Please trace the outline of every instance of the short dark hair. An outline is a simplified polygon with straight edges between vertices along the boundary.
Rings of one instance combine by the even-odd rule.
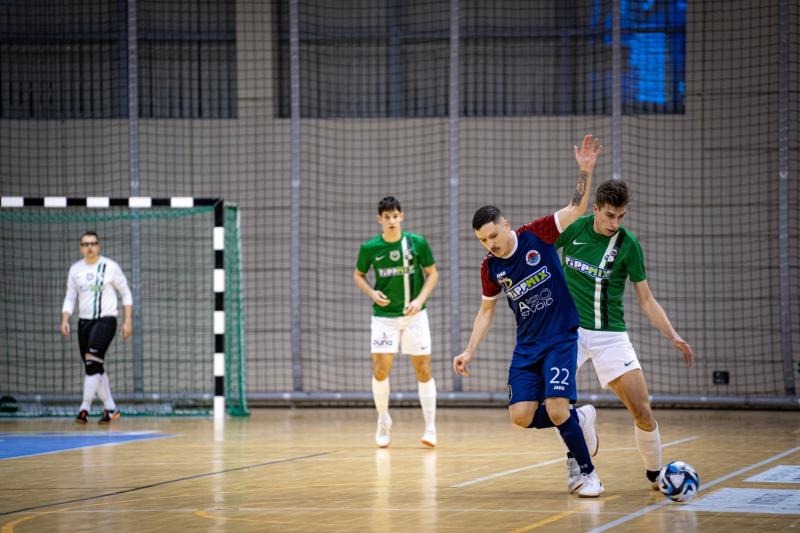
[[[478,209],[473,216],[472,224],[473,230],[479,230],[484,225],[491,222],[499,223],[502,213],[497,207],[491,205],[487,205]]]
[[[385,196],[378,204],[378,215],[381,215],[383,212],[395,210],[399,212],[403,212],[401,206],[399,202],[395,197],[391,196]]]
[[[99,243],[99,238],[98,234],[94,231],[89,230],[91,231],[86,231],[80,236],[79,240],[82,241],[83,238],[87,236],[92,236],[96,238]]]
[[[599,208],[607,204],[615,207],[624,207],[628,204],[630,195],[628,187],[624,181],[618,180],[609,180],[599,185],[596,193],[595,202]]]

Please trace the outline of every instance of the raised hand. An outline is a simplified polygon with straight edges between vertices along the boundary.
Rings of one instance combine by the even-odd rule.
[[[576,160],[582,172],[592,173],[595,164],[598,157],[602,152],[603,148],[598,139],[591,134],[587,134],[584,138],[580,147],[576,146],[574,147]]]

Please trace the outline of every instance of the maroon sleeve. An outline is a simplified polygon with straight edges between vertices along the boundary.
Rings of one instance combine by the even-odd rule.
[[[524,231],[527,231],[532,233],[548,244],[554,244],[558,238],[560,234],[555,221],[555,215],[551,214],[534,220],[531,222],[521,227],[517,231],[518,234]]]
[[[487,254],[484,258],[481,265],[482,295],[488,298],[495,298],[502,290],[499,284],[494,280],[490,278],[488,268],[488,263],[490,256]]]

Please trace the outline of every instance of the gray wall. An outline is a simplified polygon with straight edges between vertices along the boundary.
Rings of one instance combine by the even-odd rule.
[[[635,192],[626,222],[644,244],[650,286],[679,331],[696,349],[697,367],[686,369],[678,352],[647,323],[629,290],[626,302],[628,324],[654,394],[784,395],[779,323],[777,208],[777,86],[778,78],[777,3],[755,7],[746,1],[689,3],[686,78],[686,112],[682,115],[627,115],[623,122],[623,175]],[[374,218],[376,202],[386,194],[398,195],[406,211],[405,229],[427,235],[443,276],[429,303],[434,339],[434,374],[442,391],[452,389],[451,357],[464,347],[480,300],[479,263],[484,251],[470,233],[472,211],[485,203],[497,204],[517,225],[566,205],[577,177],[571,148],[586,131],[601,137],[607,148],[595,174],[595,183],[611,178],[610,116],[461,119],[460,248],[462,346],[450,346],[448,119],[303,120],[302,125],[301,246],[302,356],[305,391],[369,391],[369,302],[352,284],[351,275],[359,244],[378,231]],[[275,118],[271,11],[267,3],[237,2],[238,119],[140,121],[140,194],[152,196],[183,195],[221,197],[242,207],[249,392],[291,391],[290,269],[290,120]],[[4,121],[0,122],[0,175],[3,195],[127,196],[129,191],[127,122],[123,120],[63,121]],[[798,210],[798,116],[800,85],[797,2],[791,2],[791,282],[794,366],[800,357]],[[464,391],[503,391],[514,332],[511,313],[499,310],[494,330],[480,351],[473,378],[464,381]],[[393,376],[394,390],[416,390],[409,363],[398,356]],[[579,380],[581,391],[599,391],[593,372],[585,368]],[[726,387],[710,384],[713,370],[729,370],[732,383]]]

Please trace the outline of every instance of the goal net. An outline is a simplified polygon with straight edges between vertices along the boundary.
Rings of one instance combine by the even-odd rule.
[[[225,396],[228,414],[247,414],[244,396],[245,349],[241,281],[241,263],[237,208],[219,200],[173,199],[126,199],[4,198],[0,214],[0,232],[4,244],[0,304],[0,363],[6,370],[0,374],[0,415],[73,415],[82,395],[83,372],[77,338],[77,308],[71,317],[72,335],[65,339],[58,331],[69,266],[81,258],[78,244],[81,233],[92,230],[99,235],[101,254],[121,264],[134,297],[133,336],[125,343],[118,332],[105,357],[113,397],[126,415],[207,414],[216,397]],[[102,410],[102,402],[94,401],[92,410]]]

